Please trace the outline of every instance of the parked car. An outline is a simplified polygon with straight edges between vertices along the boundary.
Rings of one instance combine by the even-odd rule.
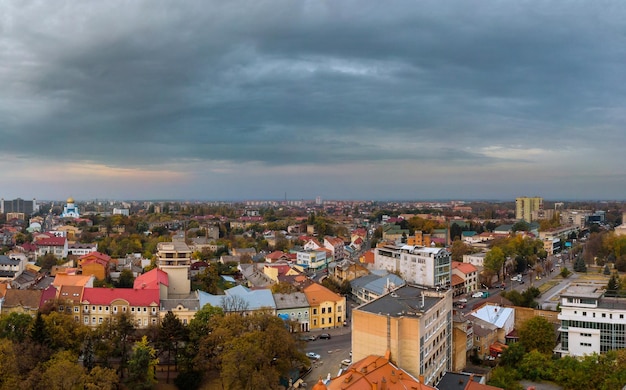
[[[463,303],[467,303],[467,299],[466,298],[462,298],[458,300],[458,302]]]
[[[341,361],[341,365],[344,365],[349,366],[351,363],[351,359],[345,359]]]
[[[475,293],[471,296],[474,298],[482,298],[483,296],[483,292],[479,291]]]
[[[322,333],[324,334],[320,334],[319,338],[322,339],[331,339],[331,335],[327,333]]]
[[[311,359],[316,360],[320,359],[322,357],[318,354],[313,352],[308,352],[307,351],[306,356]]]

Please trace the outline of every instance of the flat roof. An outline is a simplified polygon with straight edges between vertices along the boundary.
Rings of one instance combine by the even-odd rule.
[[[426,288],[414,286],[405,285],[373,301],[363,305],[356,309],[367,312],[383,314],[395,317],[410,316],[420,316],[425,312],[429,310],[442,300],[445,296],[439,297],[426,296],[421,294],[429,292]]]

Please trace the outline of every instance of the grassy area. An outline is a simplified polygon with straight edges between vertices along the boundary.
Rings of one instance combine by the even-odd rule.
[[[538,287],[539,290],[541,294],[545,293],[553,287],[559,284],[560,280],[551,280]]]

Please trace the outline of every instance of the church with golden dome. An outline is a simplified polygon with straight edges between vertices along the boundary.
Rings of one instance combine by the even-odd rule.
[[[75,205],[73,197],[69,197],[66,202],[66,204],[64,207],[63,212],[61,215],[62,218],[79,218],[80,216],[79,210],[77,206]]]

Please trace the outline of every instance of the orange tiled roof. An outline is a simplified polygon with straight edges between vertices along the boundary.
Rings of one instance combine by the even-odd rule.
[[[473,265],[469,263],[466,263],[453,261],[452,263],[452,267],[453,269],[457,269],[461,272],[467,275],[468,274],[475,272],[477,272],[477,268]]]
[[[67,286],[85,286],[89,282],[92,277],[91,275],[69,275],[65,273],[58,273],[55,278],[52,284],[56,287]]]
[[[455,274],[452,274],[452,277],[451,282],[452,286],[456,286],[464,284],[464,280],[459,276]]]
[[[371,355],[353,364],[341,375],[331,380],[327,386],[328,390],[372,390],[374,382],[379,384],[386,383],[386,390],[414,389],[419,390],[437,390],[434,388],[424,384],[406,372],[392,364],[389,360],[389,352],[386,357]]]
[[[345,298],[337,294],[318,283],[314,283],[302,289],[308,301],[312,305],[316,305],[322,302],[327,301],[339,301]]]

